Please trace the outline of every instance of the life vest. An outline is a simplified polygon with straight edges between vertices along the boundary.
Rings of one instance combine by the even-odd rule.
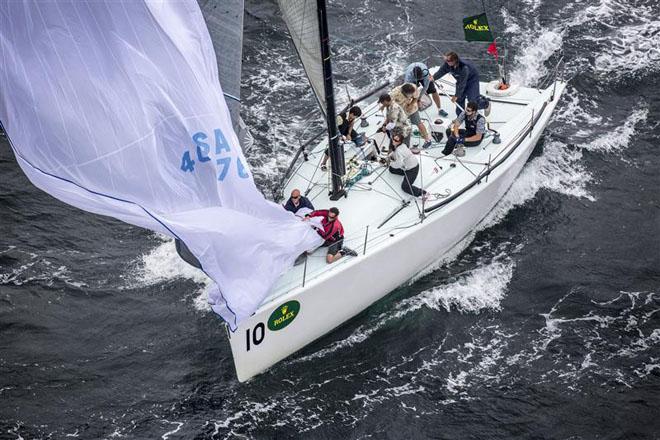
[[[472,119],[466,115],[464,123],[465,123],[465,128],[466,132],[465,137],[469,137],[473,136],[478,133],[477,132],[477,124],[480,118],[483,118],[482,114],[476,113],[476,118]]]
[[[312,217],[322,217],[321,224],[324,229],[318,231],[319,235],[327,242],[334,242],[342,238],[343,238],[344,232],[343,227],[341,223],[337,218],[332,221],[328,221],[327,217],[329,210],[317,210],[319,211],[314,211],[309,215]]]

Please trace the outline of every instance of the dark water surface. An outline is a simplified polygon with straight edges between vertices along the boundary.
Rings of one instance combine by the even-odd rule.
[[[399,289],[328,336],[246,384],[236,381],[230,350],[221,321],[204,306],[205,278],[177,260],[171,243],[144,230],[69,207],[33,187],[22,174],[4,138],[0,144],[0,438],[329,438],[423,438],[660,439],[660,128],[660,7],[655,0],[512,0],[492,9],[490,18],[511,43],[514,79],[536,85],[563,54],[570,83],[549,127],[515,184],[453,261]],[[249,2],[244,53],[244,115],[259,141],[250,161],[266,194],[287,163],[292,149],[285,141],[314,133],[321,125],[314,101],[273,3]],[[359,94],[382,79],[395,77],[408,62],[438,54],[427,45],[409,47],[420,38],[460,38],[459,18],[479,11],[479,3],[442,2],[455,12],[434,12],[427,2],[341,0],[329,2],[339,97]],[[463,54],[480,57],[479,46],[457,46]]]

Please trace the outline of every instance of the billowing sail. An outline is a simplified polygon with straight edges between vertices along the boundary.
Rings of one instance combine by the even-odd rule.
[[[317,0],[278,0],[279,7],[307,76],[323,113],[327,118],[326,100],[324,88],[323,67],[320,39],[320,27],[318,13]]]
[[[279,206],[264,199],[256,187],[236,137],[218,77],[216,57],[199,7],[194,0],[83,2],[75,1],[48,2],[20,1],[0,2],[0,116],[19,164],[34,185],[65,202],[88,211],[109,216],[181,239],[201,262],[204,271],[218,284],[210,296],[212,307],[233,327],[256,310],[279,275],[303,252],[321,243],[317,233]]]
[[[242,60],[244,0],[197,0],[203,15],[210,34],[218,62],[218,69],[220,81],[233,122],[233,127],[238,137],[244,152],[249,151],[253,145],[254,140],[246,125],[240,115],[240,93]]]

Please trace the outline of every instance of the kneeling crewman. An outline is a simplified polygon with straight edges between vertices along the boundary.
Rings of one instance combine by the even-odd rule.
[[[328,210],[316,210],[307,215],[304,220],[308,220],[312,217],[322,217],[321,223],[322,229],[316,229],[320,236],[325,240],[322,246],[328,248],[326,259],[328,264],[336,261],[345,255],[352,256],[357,256],[356,252],[344,246],[343,247],[344,235],[344,229],[338,217],[339,211],[336,207],[332,207]]]

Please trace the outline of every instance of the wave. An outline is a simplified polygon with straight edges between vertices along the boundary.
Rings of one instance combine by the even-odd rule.
[[[10,246],[5,251],[1,251],[0,255],[5,254],[24,254],[30,260],[17,267],[12,268],[8,271],[0,274],[0,285],[10,285],[20,286],[38,283],[47,287],[51,287],[59,281],[73,287],[78,288],[88,287],[87,283],[75,280],[72,275],[70,269],[64,265],[54,263],[47,257],[32,252],[20,251],[14,246]],[[25,260],[22,257],[20,261]]]
[[[511,82],[528,86],[532,86],[545,76],[549,71],[545,64],[562,46],[563,42],[563,34],[555,30],[542,28],[541,33],[534,38],[526,40],[520,44],[519,52],[516,57],[513,69],[510,75]]]
[[[595,151],[609,153],[617,151],[621,151],[628,147],[635,133],[635,129],[638,124],[646,121],[649,113],[649,109],[645,106],[642,108],[636,108],[626,119],[620,126],[612,127],[604,134],[600,135],[590,142],[581,146],[583,148],[590,151]]]
[[[124,288],[131,288],[144,287],[162,283],[170,282],[180,279],[189,279],[200,286],[191,293],[194,295],[193,302],[195,309],[202,311],[212,310],[208,304],[208,291],[213,285],[213,281],[201,271],[184,262],[178,255],[175,248],[174,240],[166,236],[154,234],[157,245],[149,252],[140,257],[128,283]]]
[[[603,53],[596,56],[595,63],[596,71],[605,74],[612,74],[619,78],[657,70],[660,59],[660,20],[632,26],[626,26],[617,31],[616,35],[610,40],[609,48]]]
[[[506,293],[507,287],[512,277],[515,264],[509,257],[501,254],[489,262],[475,268],[443,284],[424,291],[412,297],[405,299],[394,305],[393,310],[381,314],[374,320],[355,329],[351,335],[307,356],[295,359],[291,362],[301,362],[325,356],[338,350],[350,347],[363,342],[376,332],[391,322],[402,318],[422,308],[427,308],[432,310],[449,312],[455,310],[461,313],[477,313],[485,309],[500,310],[500,304]]]

